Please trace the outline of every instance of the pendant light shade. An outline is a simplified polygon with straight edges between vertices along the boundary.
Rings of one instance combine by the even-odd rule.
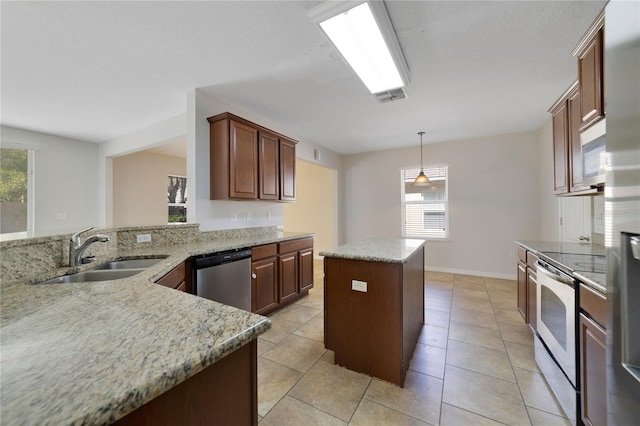
[[[419,175],[416,178],[413,183],[413,185],[418,186],[424,186],[428,185],[430,181],[429,181],[428,177],[424,174],[423,165],[423,143],[422,138],[425,132],[423,131],[417,133],[420,137],[421,161],[421,166]]]

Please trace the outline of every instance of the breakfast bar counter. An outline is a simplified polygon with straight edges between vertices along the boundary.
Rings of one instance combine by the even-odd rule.
[[[324,257],[325,323],[325,348],[335,351],[335,364],[388,381],[402,387],[424,320],[424,241],[409,239],[372,239],[343,246],[319,253]]]
[[[11,265],[8,253],[15,243],[5,244],[0,310],[1,342],[1,412],[3,424],[108,424],[119,420],[134,425],[141,420],[135,414],[150,403],[164,397],[162,404],[168,407],[188,407],[196,417],[181,417],[200,423],[207,420],[184,386],[191,384],[204,385],[209,392],[227,393],[231,399],[239,382],[253,393],[248,402],[257,405],[255,380],[257,337],[272,326],[268,318],[159,285],[154,283],[190,256],[296,238],[300,235],[274,232],[257,235],[233,235],[188,243],[132,247],[117,250],[98,259],[102,261],[124,258],[167,257],[135,276],[109,281],[55,284],[30,284],[70,272],[69,266],[28,277],[10,280],[28,273]],[[237,407],[233,401],[217,406],[208,393],[204,393],[203,409],[216,410],[216,416],[226,410],[231,419],[248,418],[247,424],[257,423],[257,410],[250,406]],[[212,389],[211,385],[219,387],[226,380],[224,389]],[[188,228],[175,230],[184,233]]]

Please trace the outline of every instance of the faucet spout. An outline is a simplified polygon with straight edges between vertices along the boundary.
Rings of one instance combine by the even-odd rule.
[[[95,242],[107,242],[110,240],[109,236],[102,234],[93,235],[86,239],[84,243],[81,243],[80,235],[94,228],[90,227],[73,235],[70,240],[69,247],[69,266],[74,267],[82,264],[82,256],[88,247]]]

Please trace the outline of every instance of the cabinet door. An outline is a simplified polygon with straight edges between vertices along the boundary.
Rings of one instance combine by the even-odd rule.
[[[297,253],[292,253],[278,256],[279,262],[279,272],[280,294],[280,303],[284,303],[289,299],[294,298],[298,292],[298,254]]]
[[[313,259],[313,248],[302,250],[299,253],[299,282],[300,292],[305,292],[312,288],[314,283],[313,266],[314,266]]]
[[[559,194],[567,193],[569,189],[568,180],[568,172],[567,168],[568,162],[568,144],[567,111],[566,103],[557,109],[553,114],[552,124],[553,128],[553,143],[554,165],[554,193]]]
[[[518,310],[521,314],[526,323],[527,321],[527,269],[526,264],[519,261],[517,267],[517,302]]]
[[[604,116],[604,98],[603,94],[604,90],[603,79],[603,29],[600,29],[590,41],[583,51],[578,57],[578,71],[580,87],[581,130],[587,127]]]
[[[582,386],[581,399],[581,417],[586,426],[607,425],[606,360],[606,332],[592,320],[581,313],[579,317],[580,337],[580,370]]]
[[[229,171],[230,175],[229,186],[230,184],[229,193],[230,198],[252,199],[258,199],[258,132],[255,128],[230,120],[230,154],[230,164]]]
[[[259,198],[267,200],[278,200],[280,195],[279,174],[279,143],[278,139],[275,135],[265,132],[260,132],[259,139]]]
[[[583,184],[582,153],[579,128],[581,123],[580,106],[580,92],[576,89],[569,96],[567,101],[568,131],[569,156],[568,160],[569,170],[569,178],[570,192],[574,192],[587,189]]]
[[[290,141],[286,139],[280,139],[280,199],[283,201],[295,201],[296,197],[295,174],[295,168],[296,156],[295,152],[296,146],[295,142]]]
[[[527,268],[527,322],[534,332],[537,330],[537,276],[536,271],[531,269],[532,268]]]
[[[278,304],[278,291],[277,256],[252,263],[252,311],[256,313],[261,314],[275,308]]]

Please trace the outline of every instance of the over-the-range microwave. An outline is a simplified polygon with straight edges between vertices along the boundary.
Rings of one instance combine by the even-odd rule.
[[[580,137],[582,154],[583,178],[583,184],[595,187],[604,185],[606,173],[606,119],[602,119],[581,133]]]

